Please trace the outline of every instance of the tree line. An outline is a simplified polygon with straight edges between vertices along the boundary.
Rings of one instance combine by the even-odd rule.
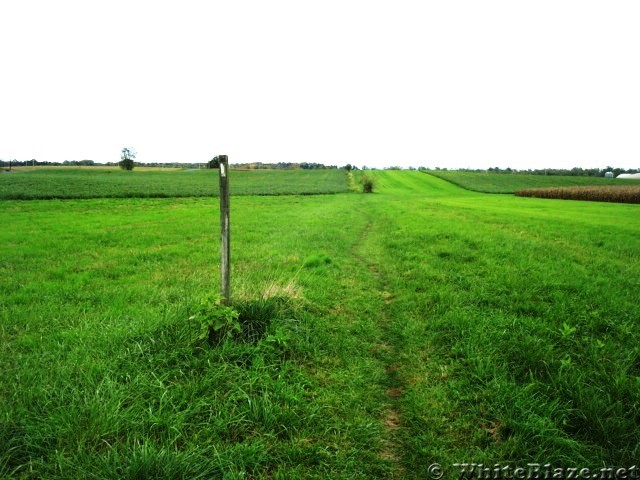
[[[191,162],[187,163],[173,162],[154,162],[150,163],[134,162],[135,152],[124,149],[120,162],[113,162],[99,163],[89,159],[77,160],[66,160],[61,162],[39,161],[35,159],[25,160],[0,160],[0,168],[15,167],[45,166],[108,167],[119,166],[126,169],[132,169],[136,166],[162,168],[184,168],[188,169],[209,168],[219,168],[215,157],[207,162]],[[616,167],[608,166],[604,168],[586,168],[576,167],[569,169],[562,169],[554,168],[521,170],[510,168],[491,167],[487,169],[454,169],[454,170],[480,173],[537,175],[562,176],[604,177],[606,172],[611,172],[616,176],[625,173],[640,173],[640,169],[627,169]],[[311,162],[281,162],[273,163],[254,162],[231,164],[230,167],[236,169],[256,170],[263,169],[289,170],[294,169],[312,170],[321,169],[337,169],[337,165],[327,165]],[[392,167],[384,167],[385,170],[416,170],[414,167],[390,166]],[[349,170],[359,170],[355,165],[348,164],[341,168]],[[363,165],[362,170],[377,170]],[[449,170],[446,168],[434,167],[435,170]],[[420,166],[417,170],[427,170],[427,167]]]
[[[267,163],[259,162],[253,162],[251,163],[237,163],[229,165],[231,168],[240,169],[254,170],[267,169],[284,170],[301,169],[305,170],[328,169],[337,169],[338,167],[334,165],[326,165],[318,163],[303,162],[299,163],[289,162]],[[208,168],[217,168],[215,158],[208,163]]]
[[[7,167],[11,166],[14,167],[41,166],[99,166],[102,165],[92,160],[72,160],[74,161],[66,160],[62,162],[39,161],[35,159],[31,159],[29,160],[12,160],[10,161],[0,160],[0,167]]]
[[[622,173],[639,173],[640,170],[636,169],[626,169],[608,166],[602,169],[598,168],[586,168],[576,167],[569,169],[556,169],[552,168],[546,169],[536,169],[520,170],[508,168],[504,169],[500,169],[499,167],[493,167],[486,170],[490,173],[507,174],[524,174],[537,175],[560,176],[575,176],[598,177],[604,177],[607,172],[612,172],[616,176]]]
[[[90,160],[66,160],[61,162],[39,161],[35,159],[27,160],[11,160],[11,162],[0,159],[0,168],[12,166],[13,167],[50,166],[70,166],[81,167],[85,166],[106,167],[111,167],[118,166],[124,169],[130,170],[136,167],[177,168],[195,169],[202,168],[218,168],[217,160],[213,159],[208,162],[155,162],[147,163],[135,161],[135,154],[130,152],[123,152],[120,162],[109,162],[101,163]],[[271,169],[282,170],[301,169],[305,170],[326,169],[337,169],[338,167],[334,165],[326,165],[318,163],[303,162],[299,163],[285,162],[271,163],[255,162],[253,163],[244,163],[230,164],[230,167],[236,169]],[[348,169],[358,169],[355,166]]]

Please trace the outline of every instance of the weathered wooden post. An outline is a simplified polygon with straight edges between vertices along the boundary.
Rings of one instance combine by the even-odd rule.
[[[221,250],[221,294],[223,305],[230,305],[231,301],[230,276],[230,206],[229,195],[228,172],[228,155],[218,155],[219,165],[219,183],[220,205]]]

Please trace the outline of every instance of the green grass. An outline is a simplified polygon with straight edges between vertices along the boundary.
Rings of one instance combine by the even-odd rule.
[[[613,179],[597,177],[563,176],[549,176],[518,174],[501,174],[457,171],[431,170],[427,173],[469,190],[486,193],[513,193],[518,190],[533,188],[583,186],[620,185],[639,185],[640,181],[625,179]]]
[[[453,462],[501,463],[524,466],[532,461],[562,466],[634,465],[640,446],[640,373],[637,288],[640,271],[640,216],[636,205],[581,203],[472,193],[420,172],[376,171],[376,191],[369,195],[237,197],[232,206],[232,291],[242,319],[255,318],[259,328],[213,347],[197,339],[199,326],[188,320],[204,295],[218,289],[217,203],[215,199],[116,199],[3,202],[0,212],[0,276],[3,280],[0,314],[0,477],[30,478],[428,478],[427,465],[441,462],[447,478],[458,478]]]
[[[83,168],[65,167],[63,168],[24,168],[15,170],[10,173],[0,173],[0,199],[30,199],[119,198],[136,197],[141,198],[190,197],[213,196],[218,195],[218,170],[134,170],[129,172],[116,169],[91,167]],[[230,174],[232,195],[260,195],[313,194],[346,192],[348,188],[346,172],[340,168],[326,170],[293,170],[289,171],[259,170],[251,171],[233,170]]]
[[[367,258],[376,258],[386,289],[393,294],[387,315],[392,321],[390,332],[396,344],[396,357],[404,359],[402,372],[404,395],[399,404],[407,429],[401,432],[406,463],[418,470],[436,460],[444,465],[459,461],[496,462],[602,465],[634,464],[640,442],[636,425],[640,417],[640,366],[636,324],[640,313],[636,289],[639,264],[638,235],[640,220],[636,206],[576,204],[553,200],[520,201],[515,198],[464,193],[429,176],[398,178],[389,172],[382,177],[387,187],[407,201],[395,202],[370,233]]]

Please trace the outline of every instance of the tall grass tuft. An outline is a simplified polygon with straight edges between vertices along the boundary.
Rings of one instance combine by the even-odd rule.
[[[244,341],[255,343],[261,339],[273,321],[281,316],[282,305],[280,300],[273,298],[263,298],[256,300],[245,300],[235,304],[235,307],[239,314],[238,319],[241,326],[240,338]]]

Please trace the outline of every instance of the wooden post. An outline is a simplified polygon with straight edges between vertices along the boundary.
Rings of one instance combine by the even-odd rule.
[[[230,305],[231,301],[230,276],[230,208],[229,195],[228,172],[228,155],[219,155],[219,183],[220,205],[221,250],[221,294],[223,305]]]

